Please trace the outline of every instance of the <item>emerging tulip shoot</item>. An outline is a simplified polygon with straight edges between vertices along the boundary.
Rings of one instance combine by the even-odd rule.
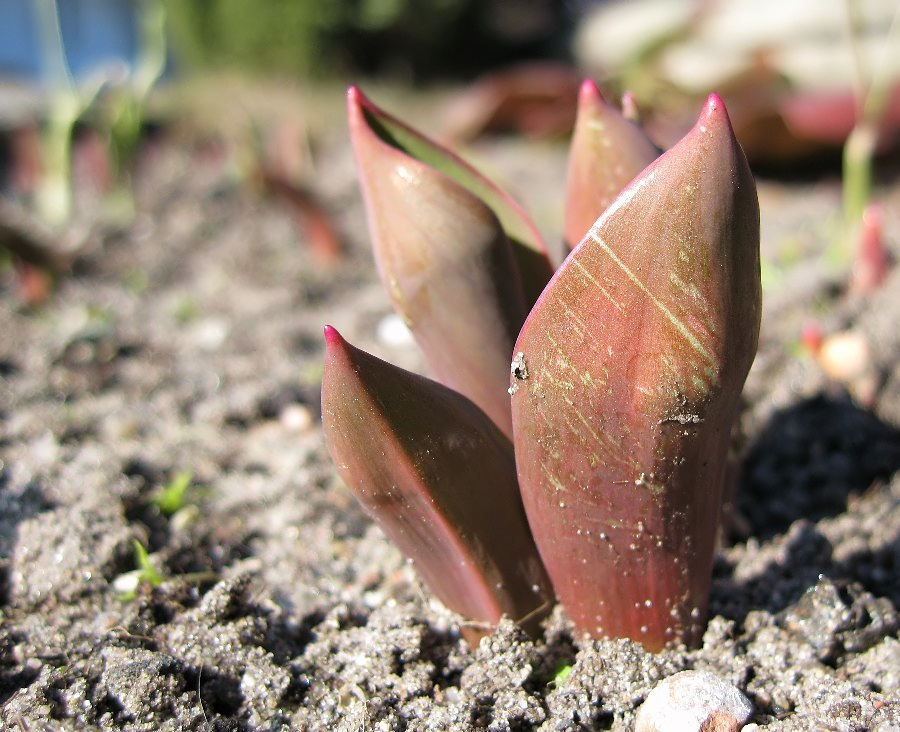
[[[470,620],[492,624],[505,613],[534,633],[556,594],[579,630],[597,637],[630,637],[653,651],[674,643],[699,643],[704,625],[730,432],[742,387],[756,350],[760,316],[758,208],[755,185],[720,98],[711,95],[693,131],[661,157],[642,131],[603,100],[591,82],[583,86],[568,179],[566,236],[572,246],[577,228],[589,229],[553,277],[545,247],[525,212],[470,166],[376,107],[353,88],[348,95],[350,126],[380,273],[397,311],[406,319],[441,385],[387,364],[347,344],[329,327],[322,407],[326,440],[339,474],[385,531],[415,563],[423,578],[443,602]]]
[[[391,365],[348,344],[334,328],[326,327],[326,366],[323,382],[323,428],[336,467],[363,505],[378,520],[383,530],[414,563],[418,573],[444,604],[465,617],[495,626],[504,613],[534,632],[552,606],[553,592],[529,531],[517,485],[513,445],[474,403],[443,385]],[[481,634],[476,627],[467,637],[476,638]]]
[[[721,100],[712,96],[693,131],[649,168],[616,199],[568,258],[532,310],[515,346],[529,372],[511,400],[519,479],[532,530],[560,598],[576,625],[593,634],[631,637],[656,650],[670,640],[698,641],[703,628],[730,430],[743,384],[756,351],[760,316],[758,208],[753,179],[734,138]]]

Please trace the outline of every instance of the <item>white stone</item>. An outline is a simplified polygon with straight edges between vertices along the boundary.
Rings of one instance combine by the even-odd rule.
[[[664,680],[655,687],[639,710],[636,720],[635,732],[729,732],[738,732],[747,722],[753,712],[753,705],[742,692],[731,684],[706,671],[683,671]]]

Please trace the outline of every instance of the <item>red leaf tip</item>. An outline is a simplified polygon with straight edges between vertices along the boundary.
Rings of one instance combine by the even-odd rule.
[[[712,114],[719,110],[725,110],[725,103],[721,96],[717,92],[712,92],[708,97],[706,101],[705,110],[708,114]]]
[[[352,118],[361,119],[365,111],[379,111],[359,87],[355,85],[351,85],[347,89],[346,95],[348,112]]]
[[[730,129],[731,125],[730,120],[724,101],[721,96],[714,92],[710,94],[707,99],[698,121],[698,125],[703,131],[709,126],[723,124]]]
[[[585,79],[580,86],[579,95],[579,105],[584,105],[590,103],[597,103],[603,101],[603,96],[595,82],[591,79]]]
[[[324,325],[324,337],[326,342],[326,346],[331,347],[338,346],[344,343],[344,339],[340,334],[337,329],[330,325]]]

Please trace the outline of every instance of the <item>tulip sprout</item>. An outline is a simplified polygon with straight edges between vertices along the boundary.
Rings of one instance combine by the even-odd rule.
[[[573,250],[552,276],[545,246],[523,210],[469,165],[380,109],[353,88],[348,95],[350,127],[379,273],[396,310],[408,323],[439,383],[391,365],[350,345],[328,326],[322,400],[325,439],[340,476],[443,602],[472,622],[495,624],[504,613],[533,633],[556,595],[578,629],[595,637],[630,637],[654,651],[676,643],[698,644],[704,625],[730,433],[742,387],[756,350],[760,319],[759,216],[755,184],[720,97],[710,96],[693,130],[662,156],[638,127],[605,102],[591,81],[582,87],[567,184],[566,238]]]

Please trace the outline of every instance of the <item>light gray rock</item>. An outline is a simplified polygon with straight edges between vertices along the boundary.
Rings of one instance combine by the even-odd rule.
[[[637,714],[635,732],[738,732],[747,722],[753,712],[753,705],[742,692],[732,685],[710,672],[690,670],[678,673],[660,682],[649,695]]]

